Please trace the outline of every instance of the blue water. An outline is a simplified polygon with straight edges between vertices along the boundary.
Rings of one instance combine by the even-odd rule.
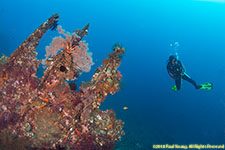
[[[126,53],[119,69],[123,76],[121,90],[114,95],[107,97],[101,109],[114,109],[117,114],[117,118],[122,119],[125,123],[125,135],[115,148],[118,150],[150,150],[154,144],[223,144],[225,140],[225,53],[225,3],[221,2],[217,2],[186,0],[91,0],[66,0],[62,1],[58,0],[41,0],[37,1],[23,0],[15,1],[2,1],[0,5],[0,52],[8,55],[14,51],[39,25],[54,13],[58,13],[60,16],[59,24],[66,30],[71,32],[75,29],[81,28],[90,23],[89,35],[85,39],[89,44],[90,51],[93,52],[93,59],[95,63],[90,72],[82,75],[81,79],[86,81],[90,79],[95,70],[111,50],[112,45],[117,42],[122,43],[126,49]],[[193,86],[185,81],[183,82],[181,91],[174,92],[170,89],[174,85],[174,81],[168,76],[166,69],[167,60],[171,52],[170,44],[178,41],[180,45],[178,53],[180,59],[184,64],[188,74],[198,83],[208,82],[209,81],[214,83],[214,89],[211,91],[205,91],[195,90]],[[57,33],[49,31],[43,38],[37,50],[39,54],[37,58],[43,58],[45,53],[45,47]],[[128,107],[128,110],[122,110],[124,106]]]

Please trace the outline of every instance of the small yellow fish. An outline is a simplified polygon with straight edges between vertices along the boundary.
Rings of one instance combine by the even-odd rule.
[[[129,108],[127,107],[123,107],[124,110],[127,110]]]

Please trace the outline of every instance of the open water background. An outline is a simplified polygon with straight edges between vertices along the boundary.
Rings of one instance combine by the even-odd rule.
[[[125,123],[125,129],[126,135],[122,137],[122,141],[118,143],[116,150],[147,150],[152,149],[152,144],[223,144],[225,140],[225,52],[225,5],[224,1],[216,0],[212,2],[208,1],[180,0],[94,0],[42,0],[35,1],[25,0],[13,0],[9,1],[3,0],[0,3],[0,52],[9,55],[43,22],[53,14],[58,13],[60,16],[59,24],[66,30],[71,32],[76,29],[80,29],[90,22],[89,34],[84,38],[89,44],[89,48],[92,53],[95,64],[89,73],[83,73],[81,80],[88,81],[96,69],[110,51],[113,44],[119,42],[126,48],[126,53],[119,69],[123,75],[121,90],[113,96],[109,96],[102,105],[102,109],[114,109],[117,114],[117,119],[122,119]],[[205,91],[195,90],[192,85],[184,81],[182,84],[182,90],[174,93],[171,89],[175,82],[168,76],[166,69],[167,60],[170,54],[174,53],[169,44],[179,41],[179,47],[178,51],[179,57],[185,66],[188,74],[199,83],[210,82],[214,82],[214,89],[211,91]],[[52,38],[58,35],[57,32],[49,31],[42,39],[37,50],[39,54],[37,58],[44,58],[45,52],[45,46],[50,44]],[[128,110],[123,110],[124,106],[128,107]]]

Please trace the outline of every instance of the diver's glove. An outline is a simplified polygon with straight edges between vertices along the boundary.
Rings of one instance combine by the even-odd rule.
[[[213,88],[213,83],[209,83],[211,82],[203,84],[200,85],[200,89],[205,90],[212,90]]]
[[[177,90],[177,86],[175,84],[171,89],[176,92]]]

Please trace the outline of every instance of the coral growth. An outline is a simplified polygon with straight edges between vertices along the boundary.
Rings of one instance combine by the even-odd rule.
[[[123,134],[123,124],[121,120],[116,120],[115,114],[113,110],[100,111],[99,107],[108,94],[113,94],[120,89],[119,83],[122,76],[117,69],[120,65],[121,59],[125,49],[119,45],[115,45],[111,54],[104,60],[102,65],[95,72],[92,78],[89,82],[83,82],[78,91],[74,91],[76,85],[69,84],[64,80],[73,80],[78,78],[80,73],[84,71],[88,72],[93,63],[86,43],[81,39],[87,35],[89,24],[80,30],[75,30],[71,35],[58,26],[58,32],[64,36],[54,38],[52,44],[46,48],[47,53],[44,62],[47,67],[42,78],[36,76],[37,70],[41,61],[36,58],[37,53],[35,50],[39,43],[41,37],[45,34],[48,29],[55,29],[59,17],[56,13],[36,29],[16,50],[9,58],[4,57],[0,64],[0,150],[11,149],[16,147],[21,149],[44,150],[68,149],[71,150],[111,150]],[[16,145],[21,141],[21,147]]]
[[[19,138],[11,132],[9,131],[11,130],[4,129],[0,131],[0,150],[29,150],[29,141],[23,137]]]

